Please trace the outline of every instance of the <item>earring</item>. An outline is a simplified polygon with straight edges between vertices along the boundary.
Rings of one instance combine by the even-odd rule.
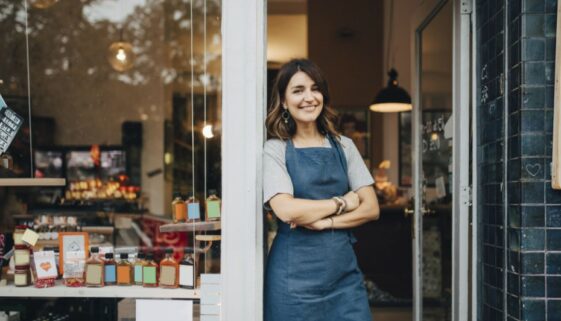
[[[290,117],[289,111],[288,113],[287,109],[284,109],[284,110],[281,116],[285,124],[288,124],[288,121]]]

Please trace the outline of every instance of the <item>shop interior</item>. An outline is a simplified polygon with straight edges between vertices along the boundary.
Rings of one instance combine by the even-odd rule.
[[[129,1],[97,0],[66,1],[62,0],[0,1],[0,94],[8,107],[25,120],[2,159],[0,178],[35,178],[35,186],[0,186],[0,233],[6,236],[1,251],[12,249],[12,236],[19,226],[33,227],[40,237],[36,245],[42,250],[60,247],[59,233],[85,232],[90,245],[118,255],[126,252],[133,263],[140,252],[153,254],[157,263],[164,259],[166,249],[171,248],[176,261],[181,261],[185,249],[194,255],[195,287],[200,286],[200,275],[220,272],[220,220],[206,215],[211,194],[221,197],[221,46],[220,23],[220,0],[133,0]],[[306,57],[315,61],[327,75],[335,109],[340,113],[340,132],[353,139],[376,180],[376,190],[381,206],[381,218],[354,230],[358,242],[355,249],[367,287],[374,320],[410,320],[412,312],[412,275],[411,216],[407,210],[411,208],[411,112],[383,113],[369,111],[369,105],[386,84],[388,70],[396,68],[400,85],[413,97],[411,63],[411,25],[402,22],[413,16],[417,4],[414,0],[354,1],[268,0],[267,60],[269,89],[280,65],[291,58]],[[427,195],[423,231],[424,240],[423,301],[425,320],[449,320],[451,305],[451,136],[446,126],[451,115],[452,16],[449,2],[423,30],[420,101],[423,111],[423,165]],[[17,311],[23,320],[114,320],[135,319],[134,299],[90,296],[59,298],[31,294],[26,298],[1,298],[0,311]],[[186,214],[189,222],[176,224],[176,198],[186,201],[193,196],[200,204],[199,220]],[[65,179],[60,186],[37,186],[41,179]],[[193,295],[177,292],[160,297],[198,300]],[[7,261],[0,280],[15,282]],[[29,284],[27,291],[43,291]],[[275,237],[272,227],[268,238]]]

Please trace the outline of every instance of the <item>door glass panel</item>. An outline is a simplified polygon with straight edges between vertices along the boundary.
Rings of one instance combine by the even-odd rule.
[[[421,114],[420,134],[421,140],[420,157],[421,161],[422,193],[423,206],[422,212],[422,287],[421,291],[423,310],[422,320],[451,320],[451,273],[452,219],[452,151],[453,130],[452,117],[452,2],[448,1],[421,31],[420,95],[419,105]]]

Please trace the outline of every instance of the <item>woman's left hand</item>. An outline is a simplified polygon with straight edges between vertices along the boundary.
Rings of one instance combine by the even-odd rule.
[[[306,225],[302,226],[306,228],[308,228],[307,229],[319,231],[326,229],[330,227],[330,219],[325,218]]]

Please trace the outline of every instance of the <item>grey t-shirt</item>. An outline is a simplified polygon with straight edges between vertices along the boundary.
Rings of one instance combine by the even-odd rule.
[[[283,193],[293,195],[293,187],[292,182],[287,170],[285,160],[286,142],[279,139],[270,139],[265,143],[264,150],[264,173],[263,192],[264,190],[263,200],[265,204],[275,195]],[[359,152],[352,140],[344,136],[340,136],[340,140],[347,162],[349,183],[352,190],[356,191],[364,186],[372,185],[374,181]],[[331,145],[327,136],[324,143],[324,147],[331,148]]]

